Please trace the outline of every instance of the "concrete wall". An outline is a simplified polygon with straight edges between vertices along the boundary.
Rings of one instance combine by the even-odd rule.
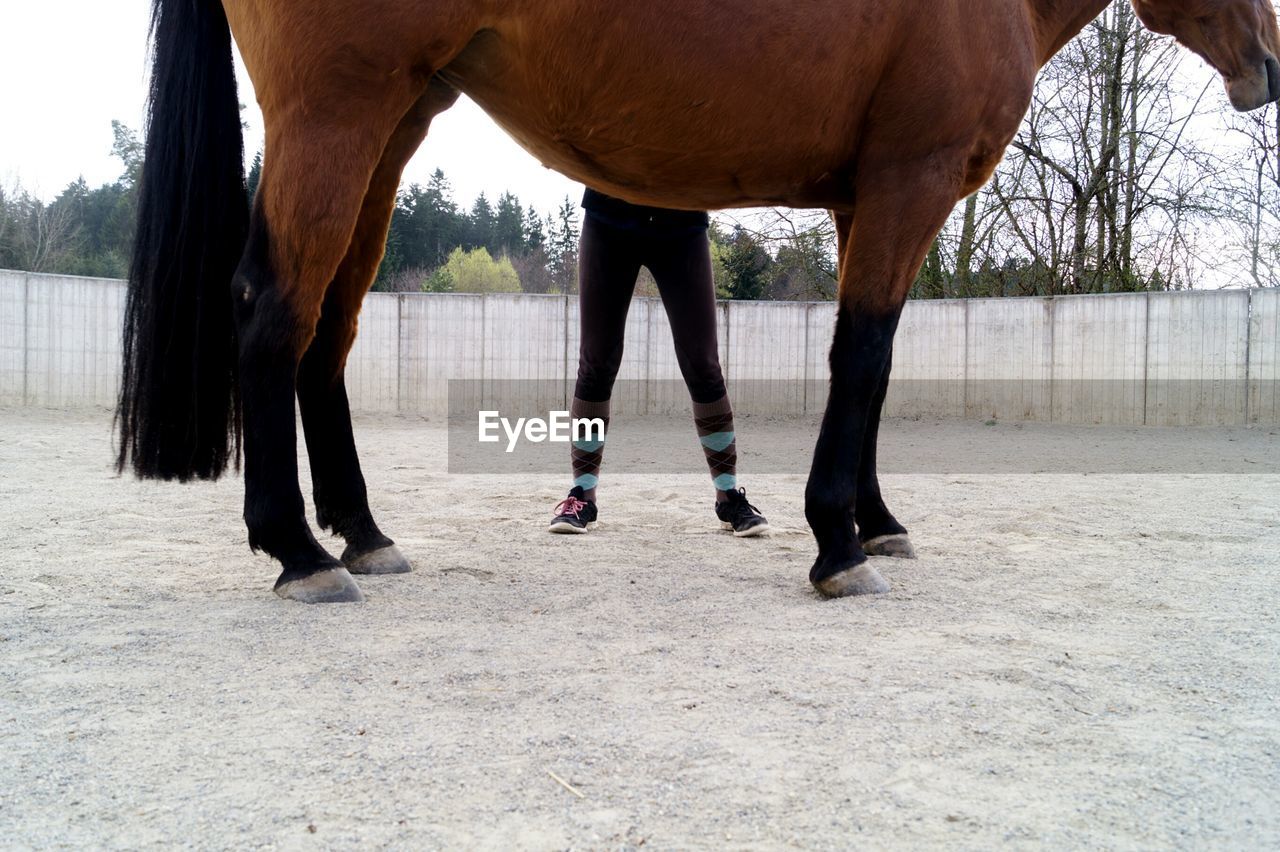
[[[911,302],[904,312],[895,344],[893,380],[885,413],[896,416],[1165,425],[1280,424],[1280,292],[1236,290],[1055,298]],[[369,295],[346,377],[356,411],[445,415],[451,405],[471,408],[519,393],[522,402],[544,409],[563,407],[572,395],[579,333],[577,301],[556,295]],[[0,272],[0,404],[60,407],[112,405],[119,375],[119,335],[124,289],[118,281]],[[826,356],[836,317],[831,303],[722,303],[720,310],[720,352],[736,409],[753,414],[782,415],[821,411],[826,398]],[[631,311],[616,406],[620,413],[682,413],[688,409],[665,312],[657,300],[637,300]]]
[[[0,272],[0,404],[23,404],[48,407],[113,406],[117,392],[120,361],[120,330],[125,290],[121,282]]]

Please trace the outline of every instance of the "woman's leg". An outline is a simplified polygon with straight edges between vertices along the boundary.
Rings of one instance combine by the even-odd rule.
[[[579,367],[571,413],[573,419],[602,419],[607,430],[612,389],[623,355],[626,319],[640,266],[635,244],[635,233],[603,223],[588,214],[584,218],[580,247],[579,272],[579,294],[581,335]],[[572,445],[571,458],[575,487],[582,487],[586,500],[594,502],[603,452],[604,435],[576,442]]]
[[[717,493],[717,502],[722,502],[737,490],[736,468],[737,458],[733,415],[719,361],[715,295],[708,236],[704,229],[650,236],[643,260],[653,274],[659,289],[672,331],[679,366],[691,396],[696,427]]]

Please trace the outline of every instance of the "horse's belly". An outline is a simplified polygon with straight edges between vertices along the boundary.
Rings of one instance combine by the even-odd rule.
[[[658,41],[620,45],[604,37],[571,52],[562,45],[574,42],[574,33],[563,33],[553,42],[523,40],[517,31],[483,33],[441,75],[473,99],[518,142],[544,164],[575,179],[634,202],[705,210],[771,204],[806,207],[848,207],[852,196],[851,166],[858,136],[859,96],[835,83],[847,70],[830,66],[807,66],[798,71],[767,55],[752,63],[735,54],[707,55],[711,47],[672,49]]]
[[[641,116],[633,117],[635,131],[622,138],[607,135],[582,125],[549,125],[480,96],[475,98],[481,107],[523,147],[545,165],[573,179],[636,203],[698,210],[769,205],[804,207],[843,208],[853,199],[848,159],[835,152],[799,149],[739,150],[730,145],[715,145],[696,132],[684,134],[666,132],[658,139],[643,130],[653,122]]]

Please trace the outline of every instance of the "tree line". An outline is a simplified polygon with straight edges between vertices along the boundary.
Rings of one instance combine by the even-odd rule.
[[[466,208],[455,202],[447,176],[437,169],[425,185],[410,183],[399,192],[374,290],[398,292],[489,292],[576,293],[580,212],[575,200],[566,198],[556,210],[545,216],[507,191],[493,203],[482,193]],[[123,164],[118,179],[92,189],[82,178],[71,183],[48,203],[17,186],[0,187],[0,268],[49,273],[118,278],[127,277],[144,151],[136,133],[120,122],[113,122],[113,153]],[[746,228],[713,226],[710,234],[717,295],[728,299],[829,298],[834,294],[834,273],[827,247],[810,234],[798,234],[795,241],[770,251],[768,242]],[[250,197],[255,193],[262,170],[262,154],[254,156],[246,176]],[[653,279],[645,271],[636,289],[642,295],[657,295]]]
[[[116,181],[91,189],[82,177],[71,183],[51,201],[46,202],[26,191],[18,184],[0,187],[0,268],[37,272],[119,278],[127,276],[133,238],[137,190],[142,168],[142,146],[135,133],[120,122],[112,122],[114,140],[111,152],[122,161],[122,173]]]
[[[581,213],[575,200],[567,198],[545,218],[508,191],[492,202],[482,193],[466,209],[455,203],[447,177],[438,168],[426,185],[411,184],[400,191],[375,289],[390,291],[576,293]],[[830,298],[834,295],[834,264],[829,248],[811,234],[799,234],[770,251],[768,243],[746,228],[713,223],[709,234],[717,295],[727,299],[797,299]],[[656,283],[645,270],[636,288],[641,295],[657,296]]]

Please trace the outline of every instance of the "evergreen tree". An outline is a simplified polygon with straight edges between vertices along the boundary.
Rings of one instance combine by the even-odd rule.
[[[469,217],[468,240],[470,248],[483,247],[493,252],[495,248],[495,216],[492,208],[483,191],[474,201]]]
[[[525,244],[530,252],[536,251],[544,246],[545,241],[543,220],[531,206],[526,212],[523,230],[525,237]]]
[[[579,233],[577,214],[577,207],[567,195],[563,203],[548,223],[548,242],[547,247],[548,265],[554,288],[557,292],[570,293],[576,291]]]
[[[514,256],[524,252],[526,248],[524,229],[524,211],[517,198],[508,191],[500,197],[495,217],[492,252],[499,255]]]
[[[399,192],[388,236],[387,250],[375,285],[375,289],[388,289],[404,273],[421,274],[424,278],[428,271],[444,263],[452,249],[464,243],[468,221],[458,210],[451,197],[451,188],[442,170],[436,169],[426,187],[413,183]]]
[[[254,156],[247,177],[247,193],[251,206],[256,195],[257,189],[260,183],[263,160],[263,154],[260,149]]]

